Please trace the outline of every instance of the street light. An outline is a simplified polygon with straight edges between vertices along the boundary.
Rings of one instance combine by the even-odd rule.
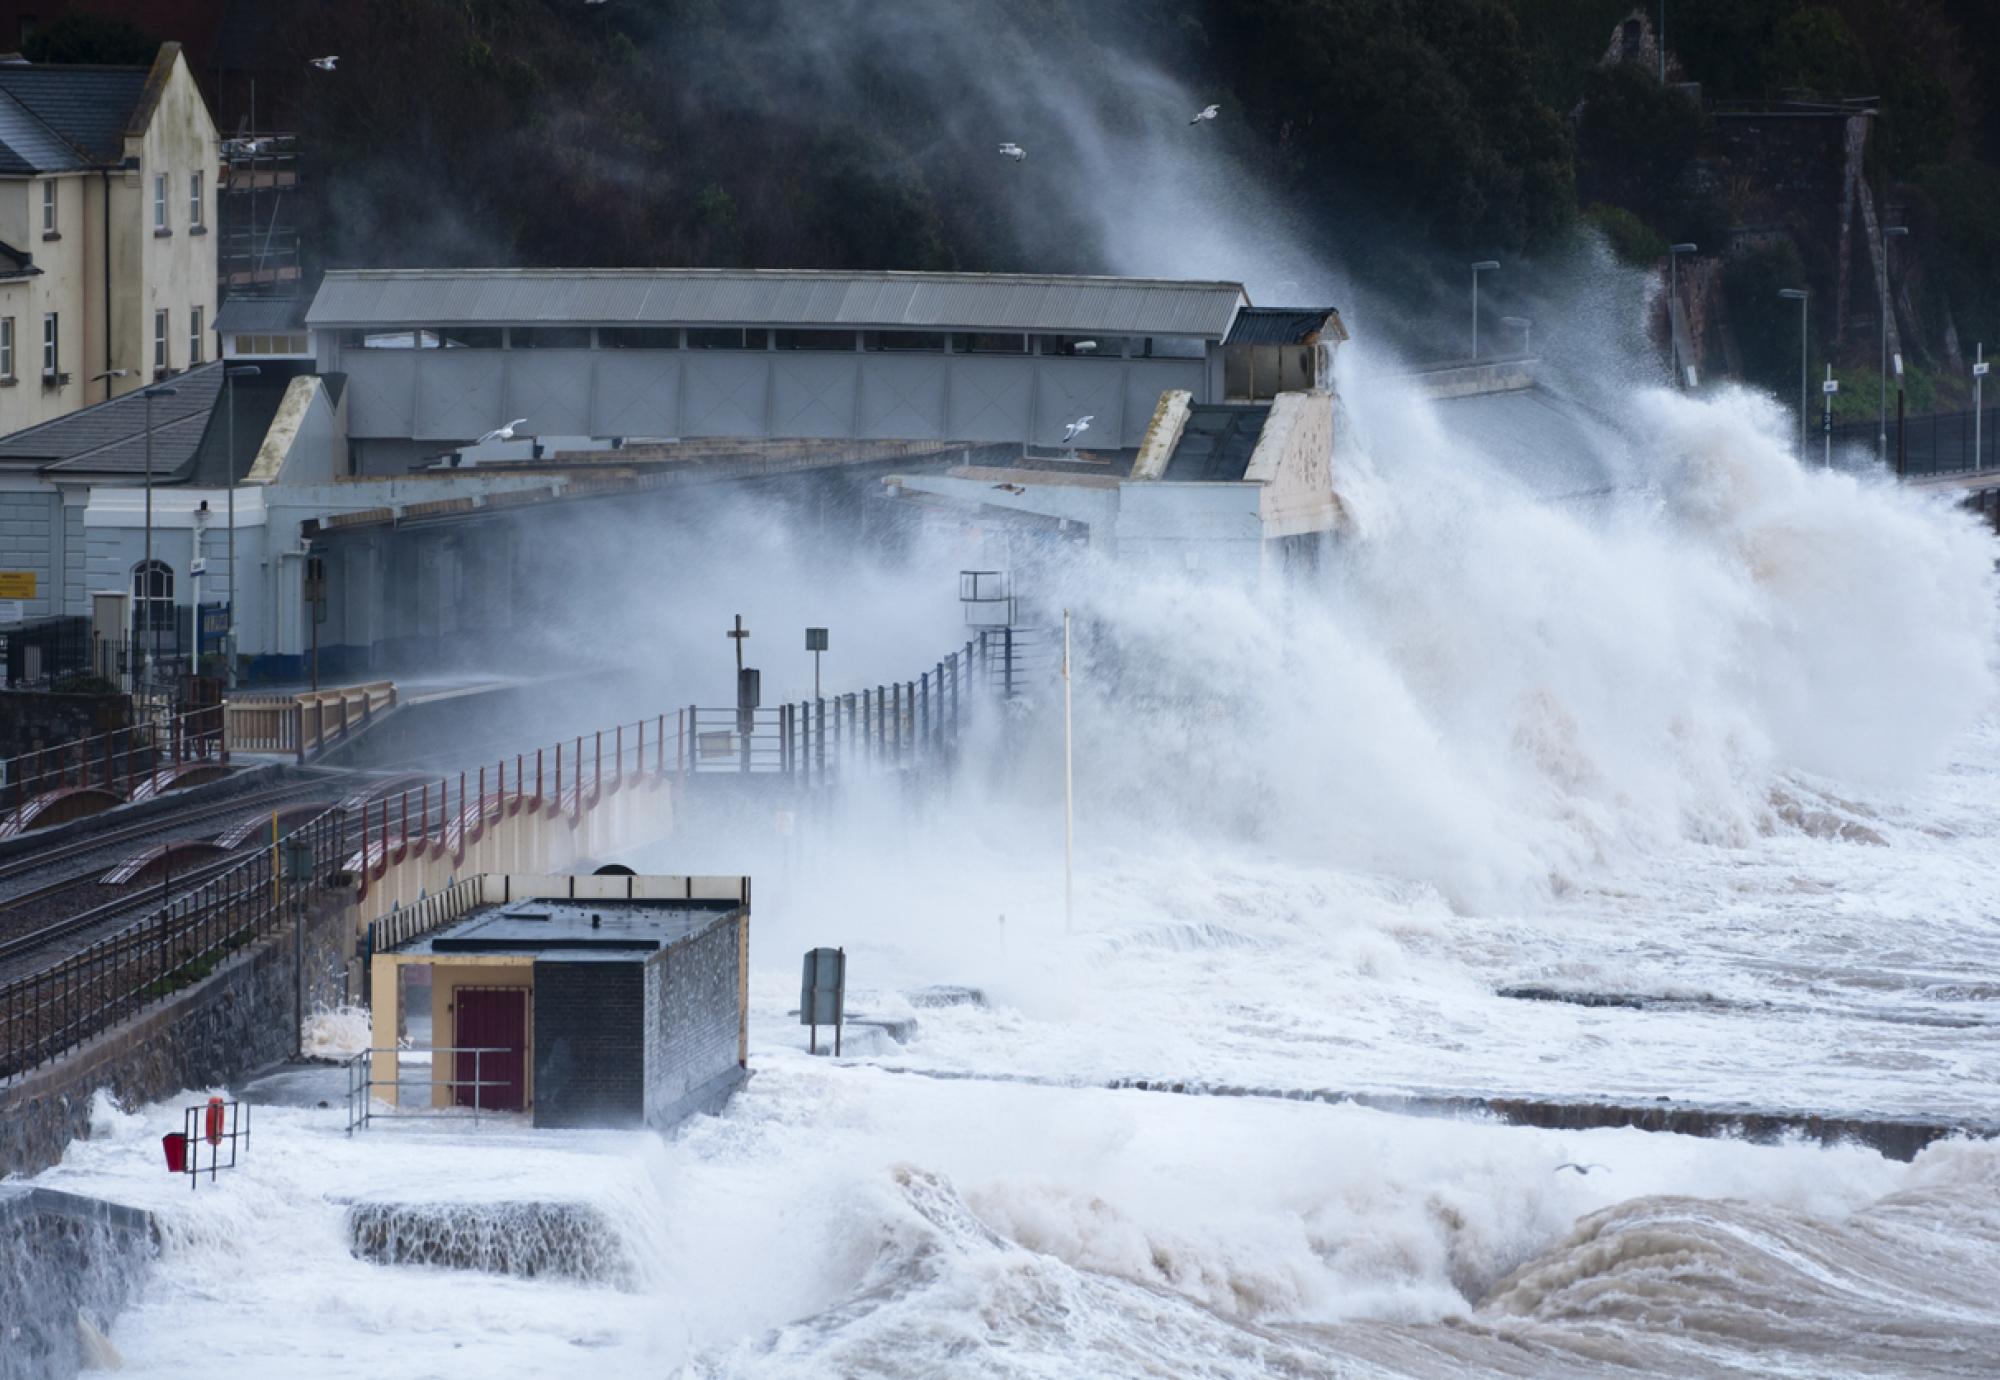
[[[143,572],[143,588],[150,594],[155,579],[152,558],[153,507],[153,481],[151,408],[155,398],[176,396],[178,391],[176,387],[155,385],[142,390],[145,416],[144,452],[145,456],[145,524]],[[152,664],[143,643],[139,651],[140,683],[149,686]],[[149,606],[153,602],[150,597],[145,600],[145,631],[149,637],[153,635],[154,612]]]
[[[1479,322],[1478,305],[1479,273],[1496,270],[1500,267],[1498,261],[1479,261],[1470,265],[1472,277],[1472,359],[1476,360],[1479,354],[1478,335]]]
[[[1804,462],[1806,448],[1808,367],[1807,360],[1808,338],[1808,318],[1810,291],[1801,289],[1782,289],[1778,294],[1782,299],[1799,301],[1801,310],[1801,399],[1799,411],[1799,443],[1798,452],[1801,463]]]
[[[1886,405],[1886,382],[1889,371],[1887,340],[1890,306],[1889,281],[1890,239],[1909,235],[1908,226],[1891,226],[1882,228],[1883,244],[1883,263],[1880,287],[1881,297],[1879,395],[1878,418],[1878,457],[1881,463],[1887,464]],[[1897,372],[1900,386],[1901,369],[1899,356]]]
[[[90,382],[96,382],[103,381],[107,383],[106,394],[106,401],[110,400],[112,392],[109,381],[130,376],[132,370],[124,368],[106,370],[90,377]]]
[[[228,608],[224,646],[227,684],[232,691],[236,686],[236,650],[234,634],[236,558],[234,544],[235,519],[234,514],[234,497],[237,484],[237,457],[234,421],[234,388],[236,379],[261,375],[261,368],[255,364],[227,367],[225,377],[228,389],[228,459],[229,469],[227,558],[229,567],[227,591]]]
[[[1678,338],[1674,328],[1674,309],[1678,305],[1677,274],[1678,258],[1683,254],[1695,254],[1699,248],[1691,242],[1669,245],[1670,273],[1670,294],[1668,310],[1668,322],[1670,346],[1670,359],[1677,388],[1685,388],[1685,379],[1678,356]]]
[[[1501,324],[1510,328],[1518,330],[1522,333],[1522,352],[1524,357],[1532,353],[1531,342],[1532,319],[1514,316],[1501,317]]]

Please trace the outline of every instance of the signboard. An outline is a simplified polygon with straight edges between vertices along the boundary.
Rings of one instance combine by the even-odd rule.
[[[21,600],[0,600],[0,624],[9,623],[19,621],[24,617],[24,606]]]
[[[204,639],[220,639],[227,634],[229,623],[229,610],[225,605],[218,607],[204,607],[201,611],[201,634]]]
[[[809,627],[805,630],[806,634],[806,650],[820,652],[828,649],[828,628],[813,628]]]
[[[1982,378],[1988,374],[1990,369],[1990,364],[1986,362],[1981,362],[1974,364],[1972,373],[1975,378]]]
[[[817,1027],[823,1023],[835,1026],[835,1054],[839,1055],[841,1027],[844,1017],[845,958],[843,949],[821,947],[806,952],[803,962],[800,1012],[800,1023],[812,1027],[810,1050],[816,1054]]]
[[[15,600],[31,600],[37,598],[37,574],[33,571],[10,571],[0,570],[0,599]]]

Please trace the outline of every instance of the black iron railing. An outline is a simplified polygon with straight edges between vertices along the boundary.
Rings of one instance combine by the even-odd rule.
[[[280,927],[333,885],[348,854],[345,811],[331,809],[225,872],[163,906],[158,912],[39,971],[0,984],[0,1083],[19,1077],[214,971],[232,953]]]
[[[2000,409],[1987,408],[1977,426],[1973,410],[1893,419],[1887,424],[1887,466],[1904,477],[1924,477],[2000,469]],[[1836,455],[1858,449],[1873,453],[1881,444],[1882,429],[1876,421],[1837,424],[1831,429],[1832,449]],[[1808,441],[1809,458],[1817,462],[1821,436],[1814,434]]]

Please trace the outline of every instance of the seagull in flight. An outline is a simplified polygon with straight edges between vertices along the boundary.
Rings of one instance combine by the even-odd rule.
[[[481,436],[473,444],[477,446],[497,441],[510,441],[515,439],[517,427],[523,426],[528,419],[518,418]]]
[[[1590,1163],[1565,1162],[1556,1166],[1554,1172],[1560,1172],[1565,1169],[1572,1170],[1580,1176],[1584,1176],[1595,1170],[1602,1170],[1609,1172],[1608,1167],[1601,1164]]]
[[[310,59],[310,65],[324,72],[334,72],[339,59],[337,55],[329,55]]]
[[[1089,425],[1094,418],[1094,414],[1084,416],[1066,425],[1063,438],[1064,444],[1072,444],[1076,438],[1089,429]]]
[[[992,488],[1014,495],[1019,495],[1025,492],[1024,486],[1011,483],[999,483],[993,485]]]
[[[1001,143],[998,147],[998,153],[1017,162],[1023,161],[1027,155],[1026,150],[1016,143],[1010,141]]]
[[[1215,120],[1219,114],[1219,104],[1210,104],[1195,114],[1188,122],[1192,125]]]

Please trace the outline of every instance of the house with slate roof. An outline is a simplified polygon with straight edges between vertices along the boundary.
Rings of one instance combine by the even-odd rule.
[[[211,234],[219,144],[216,128],[177,43],[166,43],[150,67],[39,65],[12,59],[0,62],[0,436],[123,394],[212,359],[217,286],[216,238]]]

